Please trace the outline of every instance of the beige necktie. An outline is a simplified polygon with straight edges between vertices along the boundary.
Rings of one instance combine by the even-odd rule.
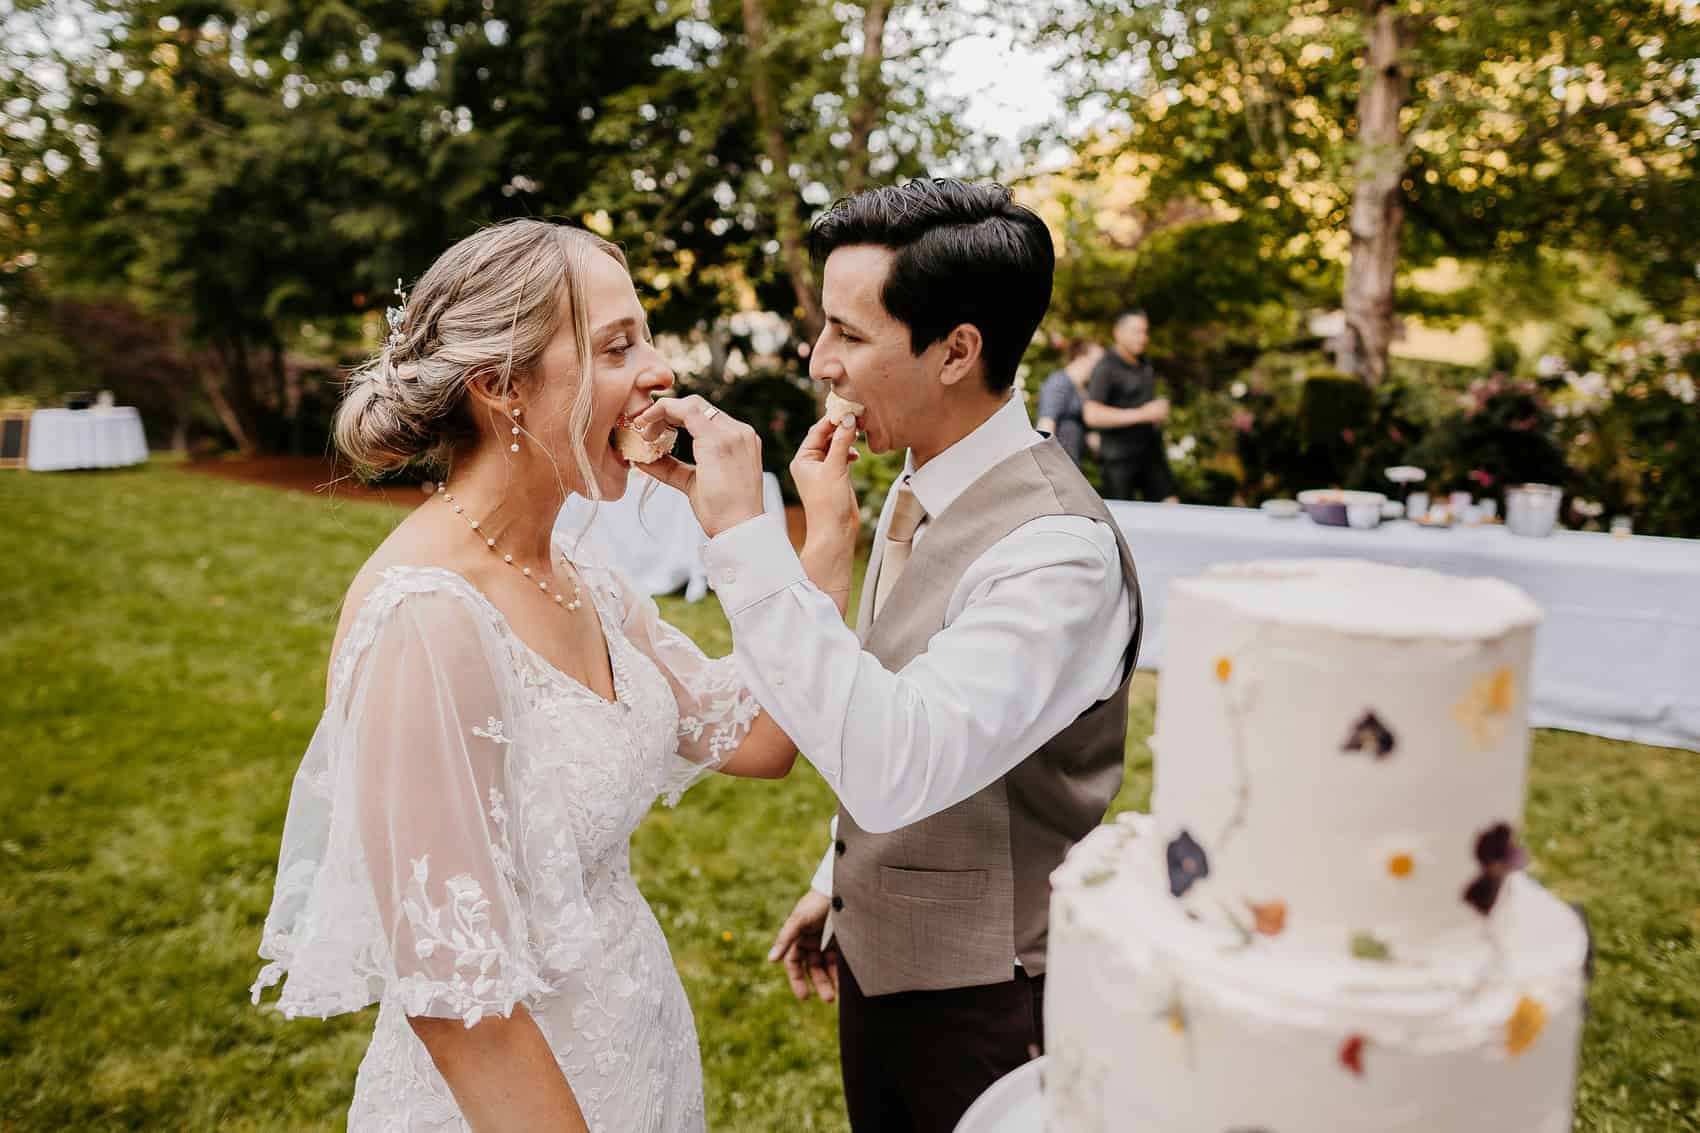
[[[914,536],[927,514],[906,479],[894,488],[896,494],[886,534],[874,599],[873,613],[876,619],[884,603],[899,579],[911,554]]]

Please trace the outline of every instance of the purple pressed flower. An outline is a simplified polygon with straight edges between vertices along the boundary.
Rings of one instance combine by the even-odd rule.
[[[1203,848],[1184,828],[1167,846],[1166,854],[1171,894],[1177,898],[1183,896],[1196,881],[1208,876],[1209,870],[1207,857]]]
[[[1395,738],[1391,732],[1379,719],[1372,710],[1366,714],[1354,724],[1341,750],[1345,752],[1361,752],[1373,754],[1377,760],[1384,759],[1392,753],[1395,747]]]
[[[1491,913],[1506,879],[1511,873],[1524,867],[1528,860],[1525,851],[1516,843],[1511,825],[1501,822],[1487,829],[1477,839],[1475,855],[1482,868],[1481,872],[1464,891],[1463,899],[1484,916]]]

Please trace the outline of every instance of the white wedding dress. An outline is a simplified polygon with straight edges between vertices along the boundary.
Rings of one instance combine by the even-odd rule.
[[[278,1003],[284,1015],[324,1017],[380,1004],[373,1038],[360,1066],[348,1122],[350,1132],[467,1130],[444,1079],[407,1023],[407,1015],[460,1018],[468,1025],[523,1004],[537,1020],[594,1133],[673,1133],[704,1128],[701,1067],[692,1015],[664,936],[629,872],[629,838],[657,796],[671,800],[739,745],[759,711],[728,659],[710,660],[611,570],[582,568],[584,594],[604,625],[616,693],[612,703],[561,672],[526,645],[496,608],[462,576],[440,568],[388,569],[365,601],[333,661],[328,705],[293,783],[274,896],[259,954],[270,962],[254,984],[253,998],[287,975]]]

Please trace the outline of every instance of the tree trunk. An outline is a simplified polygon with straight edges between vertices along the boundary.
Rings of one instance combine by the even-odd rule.
[[[213,408],[242,455],[250,457],[266,450],[266,432],[262,419],[263,411],[255,398],[246,345],[237,337],[216,337],[213,344],[223,378],[210,367],[196,365],[197,374]]]
[[[219,382],[208,367],[197,365],[196,372],[202,387],[217,417],[243,455],[252,455],[257,449],[246,425],[225,394],[223,383]]]
[[[724,381],[730,350],[730,333],[725,319],[715,319],[709,325],[706,337],[710,358],[705,377],[710,385],[717,385]]]
[[[1370,27],[1358,102],[1359,150],[1350,219],[1350,256],[1344,287],[1345,329],[1338,362],[1340,369],[1376,386],[1385,376],[1395,327],[1394,295],[1404,213],[1400,190],[1406,164],[1399,114],[1409,102],[1412,82],[1401,57],[1409,42],[1409,26],[1402,18],[1396,0],[1365,0],[1364,11]]]
[[[767,57],[765,0],[742,0],[742,12],[747,45],[752,92],[764,140],[765,155],[773,167],[771,188],[775,201],[776,219],[782,263],[790,281],[810,340],[817,338],[825,323],[804,240],[798,188],[790,171],[791,157],[773,88]]]
[[[892,0],[869,0],[863,12],[863,44],[857,71],[857,98],[850,116],[851,135],[847,150],[847,168],[843,194],[848,196],[859,192],[867,184],[870,164],[869,141],[884,109],[885,91],[881,76],[885,28]]]

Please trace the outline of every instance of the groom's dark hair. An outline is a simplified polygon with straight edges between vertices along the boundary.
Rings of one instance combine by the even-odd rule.
[[[941,178],[913,180],[901,185],[876,188],[840,200],[816,220],[809,235],[810,251],[818,267],[839,247],[874,244],[896,253],[880,297],[886,310],[909,328],[911,352],[918,354],[963,324],[974,325],[982,337],[985,383],[994,394],[1011,388],[1021,359],[1049,304],[1056,260],[1050,233],[1035,212],[1014,202],[1005,186]]]

